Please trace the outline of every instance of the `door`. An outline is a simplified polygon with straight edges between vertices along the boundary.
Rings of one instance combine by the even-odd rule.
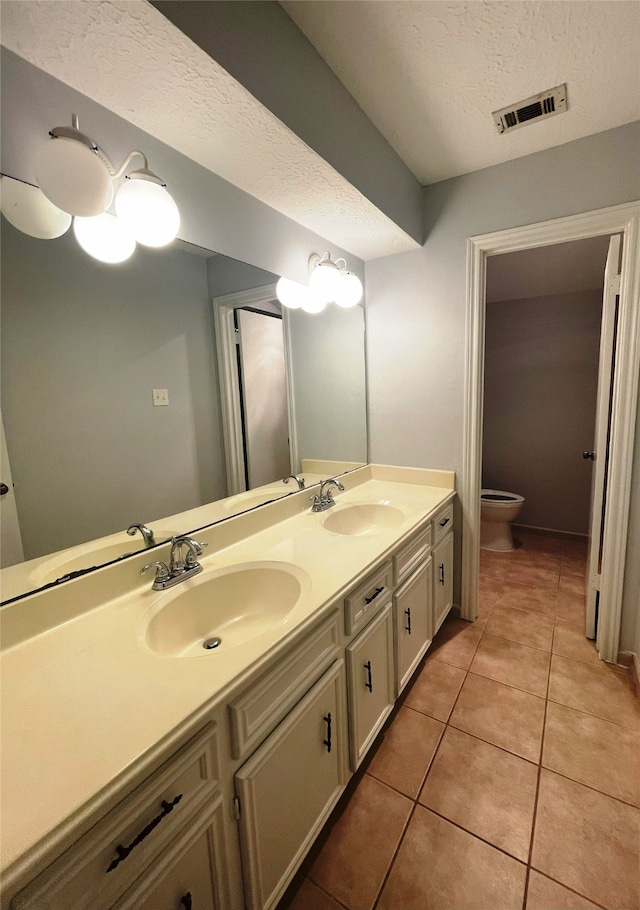
[[[586,609],[586,636],[594,640],[597,635],[597,616],[599,595],[601,584],[602,545],[607,493],[607,473],[610,437],[613,376],[615,367],[616,332],[620,283],[620,264],[622,240],[621,235],[613,235],[610,240],[605,272],[604,282],[595,431],[593,450],[589,453],[585,452],[582,456],[593,460],[587,571]]]
[[[0,503],[0,569],[22,562],[24,558],[22,541],[7,448],[3,422],[0,413],[0,480],[1,484]]]
[[[237,314],[238,320],[242,402],[247,488],[251,489],[287,476],[290,472],[287,384],[282,319],[277,316],[248,309],[238,309]]]

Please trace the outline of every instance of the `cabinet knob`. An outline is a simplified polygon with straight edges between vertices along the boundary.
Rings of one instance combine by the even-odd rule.
[[[180,901],[180,905],[183,910],[192,910],[192,897],[191,892],[188,892],[184,895],[183,895]]]

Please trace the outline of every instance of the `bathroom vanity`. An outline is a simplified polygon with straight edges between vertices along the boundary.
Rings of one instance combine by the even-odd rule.
[[[416,669],[452,605],[454,478],[453,473],[370,465],[345,475],[334,506],[318,514],[310,511],[308,489],[198,532],[198,539],[207,544],[200,574],[165,591],[152,591],[150,577],[140,575],[144,553],[8,605],[0,611],[3,635],[3,907],[57,910],[125,910],[266,910],[275,906]]]

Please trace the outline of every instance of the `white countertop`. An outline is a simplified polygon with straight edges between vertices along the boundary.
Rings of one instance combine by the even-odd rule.
[[[316,620],[364,574],[454,494],[452,473],[368,467],[350,474],[345,493],[336,493],[337,505],[360,502],[388,502],[403,512],[402,524],[370,535],[346,536],[328,531],[322,526],[327,513],[310,513],[307,492],[232,520],[246,536],[231,545],[231,521],[204,531],[199,536],[210,543],[201,561],[204,573],[165,592],[152,591],[150,578],[139,579],[139,567],[145,555],[100,570],[13,605],[14,615],[6,621],[15,626],[19,605],[29,610],[29,599],[41,598],[31,609],[41,620],[50,603],[52,612],[40,629],[31,619],[29,637],[9,635],[11,645],[2,653],[2,868],[9,868],[80,808],[92,802],[115,781],[124,781],[133,764],[184,724],[218,705],[260,668],[268,665],[299,631]],[[160,601],[204,580],[206,575],[226,567],[258,561],[288,562],[308,575],[307,591],[281,622],[247,643],[193,657],[162,657],[145,643],[146,622]],[[85,594],[102,603],[83,613],[76,601]],[[269,511],[275,520],[271,526],[254,531]],[[62,602],[69,601],[69,613],[56,620]]]

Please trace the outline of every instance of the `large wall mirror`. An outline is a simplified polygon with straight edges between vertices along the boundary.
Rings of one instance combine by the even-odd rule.
[[[218,304],[238,310],[240,332],[247,335],[247,376],[251,357],[259,380],[262,371],[260,337],[264,334],[266,359],[270,326],[283,323],[287,361],[286,396],[288,450],[258,474],[256,483],[281,482],[284,474],[300,472],[302,458],[355,463],[367,462],[366,399],[364,359],[364,309],[340,310],[334,307],[316,315],[293,311],[283,314],[265,299],[278,276],[179,241],[158,252],[140,247],[128,262],[113,267],[93,260],[79,248],[70,232],[56,240],[42,241],[23,234],[2,218],[2,417],[25,561],[125,530],[132,523],[148,524],[226,497],[252,485],[250,473],[230,490],[222,411],[226,391],[220,384],[214,309]],[[254,409],[260,431],[256,454],[269,455],[269,397]],[[242,302],[258,287],[265,305],[247,305]],[[168,396],[168,404],[154,404],[154,390]],[[140,537],[130,540],[129,553],[143,548]],[[192,528],[165,528],[166,534],[186,532]],[[265,329],[252,317],[264,313]]]

